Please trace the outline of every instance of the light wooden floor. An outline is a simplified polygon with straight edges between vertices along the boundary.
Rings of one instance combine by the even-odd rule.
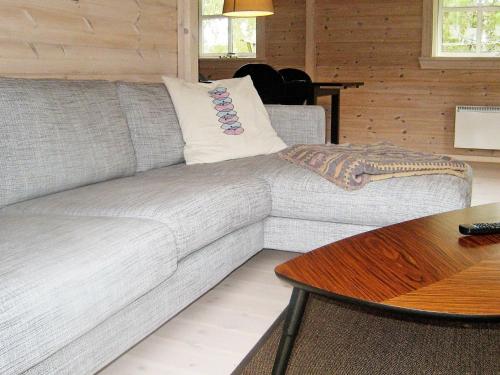
[[[473,179],[472,204],[473,206],[495,202],[500,202],[500,163],[467,163],[472,166],[474,178]]]
[[[229,374],[252,348],[287,305],[291,291],[290,286],[276,278],[273,271],[274,266],[298,255],[293,253],[264,250],[226,278],[223,282],[159,329],[145,340],[129,351],[101,372],[101,375],[134,375],[138,374],[173,375],[220,375]]]
[[[142,342],[130,350],[101,372],[101,375],[220,375],[229,374],[251,349],[287,305],[291,291],[291,287],[275,278],[273,270],[275,266],[295,256],[297,254],[266,250],[256,256],[229,276],[219,285],[163,326]],[[474,177],[472,203],[474,205],[500,201],[500,164],[473,163]]]

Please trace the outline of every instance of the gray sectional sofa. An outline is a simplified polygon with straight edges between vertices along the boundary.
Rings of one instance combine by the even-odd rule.
[[[471,181],[449,176],[412,177],[375,182],[356,192],[346,192],[311,172],[301,169],[270,155],[205,165],[185,166],[182,136],[167,90],[159,84],[0,79],[0,374],[88,374],[96,372],[210,289],[236,268],[264,248],[298,251],[306,251],[338,239],[385,225],[438,212],[462,208],[470,204]],[[287,144],[324,142],[324,111],[318,107],[268,106],[274,128]]]

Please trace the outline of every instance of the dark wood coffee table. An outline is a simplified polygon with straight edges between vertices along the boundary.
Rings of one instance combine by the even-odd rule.
[[[458,224],[465,223],[500,221],[500,202],[422,218],[390,226],[348,238],[307,253],[278,266],[275,270],[277,276],[289,282],[294,286],[272,374],[284,374],[301,321],[309,293],[315,293],[338,300],[406,313],[445,317],[451,319],[500,320],[500,235],[474,236],[462,236],[458,231]]]

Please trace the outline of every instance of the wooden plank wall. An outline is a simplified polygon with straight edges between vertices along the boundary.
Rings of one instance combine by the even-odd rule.
[[[240,66],[250,62],[258,62],[270,64],[276,68],[293,67],[304,69],[305,59],[305,34],[306,22],[305,18],[306,14],[305,9],[306,0],[274,0],[275,14],[264,19],[265,25],[265,53],[258,59],[233,60],[227,59],[201,59],[199,65],[200,73],[210,79],[216,79],[231,78],[233,74]]]
[[[500,105],[500,70],[421,70],[418,61],[421,51],[422,19],[422,0],[316,0],[315,19],[315,35],[317,56],[316,79],[321,80],[344,80],[365,81],[366,88],[346,91],[341,96],[341,142],[371,142],[379,140],[386,140],[414,149],[442,153],[487,156],[500,156],[500,151],[472,150],[462,150],[453,148],[455,105]],[[327,101],[321,102],[328,108]]]
[[[275,14],[266,19],[266,62],[278,69],[289,67],[304,69],[305,63],[306,12],[306,0],[274,0]]]
[[[44,77],[90,79],[99,79],[139,81],[158,81],[162,75],[177,75],[177,0],[0,0],[0,75],[22,77]]]

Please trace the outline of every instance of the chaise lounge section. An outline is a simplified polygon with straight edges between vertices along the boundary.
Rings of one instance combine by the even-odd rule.
[[[264,248],[304,252],[341,238],[389,224],[435,213],[470,206],[471,180],[442,175],[411,177],[374,182],[357,192],[347,192],[307,170],[299,168],[272,155],[260,156],[211,164],[187,166],[184,162],[182,134],[166,87],[159,84],[0,79],[0,374],[86,374],[96,372],[213,287],[232,271]],[[267,106],[273,126],[287,144],[324,143],[324,112],[320,107],[290,106]]]

